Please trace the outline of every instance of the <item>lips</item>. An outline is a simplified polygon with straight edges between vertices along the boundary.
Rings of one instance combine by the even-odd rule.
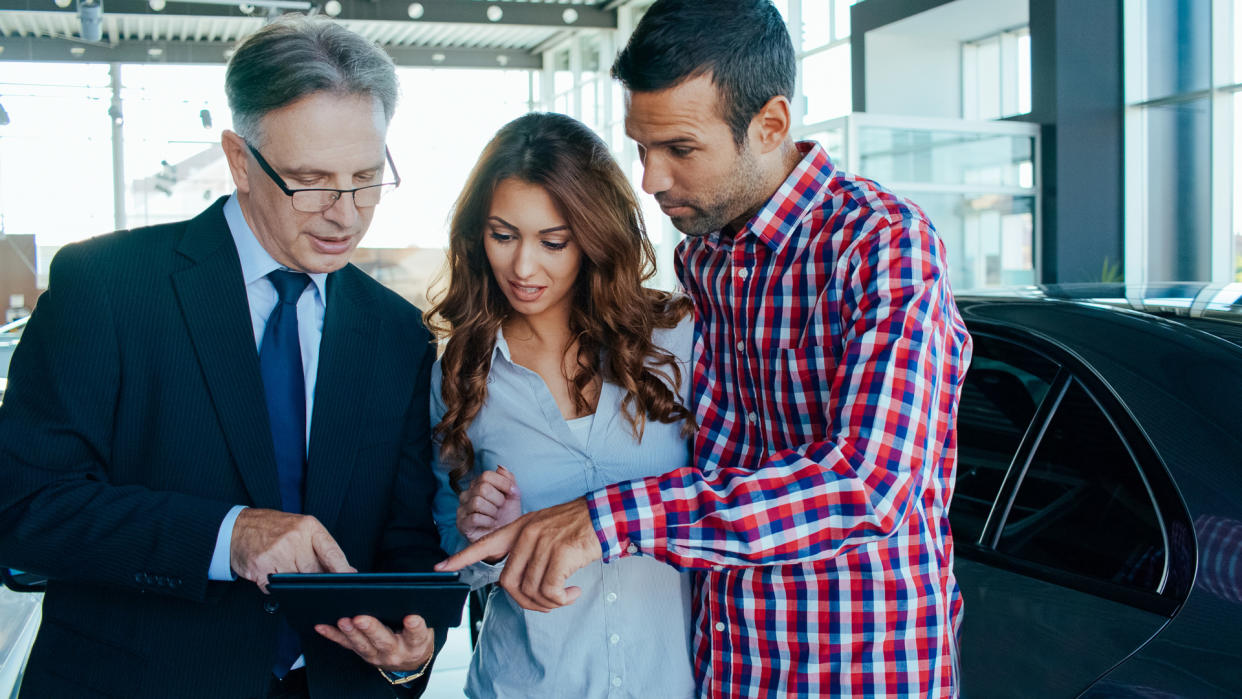
[[[307,234],[315,250],[321,254],[336,255],[348,253],[352,246],[352,237],[332,238],[322,237],[311,234]]]
[[[541,286],[522,285],[515,282],[510,282],[509,284],[512,294],[517,300],[525,302],[532,302],[538,299],[547,287]]]

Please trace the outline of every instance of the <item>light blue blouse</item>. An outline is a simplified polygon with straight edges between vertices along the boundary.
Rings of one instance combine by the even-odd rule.
[[[639,554],[607,564],[598,561],[575,573],[568,582],[583,589],[575,603],[548,613],[524,611],[498,586],[491,591],[479,640],[472,658],[465,690],[468,697],[690,697],[695,691],[691,662],[689,578],[670,567]],[[494,469],[501,464],[514,474],[522,493],[522,511],[527,512],[566,502],[612,483],[668,472],[689,463],[688,443],[680,435],[681,425],[647,421],[642,441],[637,441],[620,409],[622,390],[614,384],[603,382],[596,412],[583,441],[571,432],[544,380],[536,373],[513,362],[502,332],[498,334],[488,381],[488,397],[467,432],[476,454],[476,469]],[[448,485],[448,467],[437,459],[434,463],[439,486],[435,501],[435,517],[446,552],[457,552],[468,544],[456,527],[457,497]],[[688,400],[694,322],[688,317],[672,330],[657,330],[652,340],[678,358],[682,375],[679,395]],[[499,578],[502,565],[475,564],[462,573],[475,588]],[[437,360],[432,374],[431,421],[437,424],[446,411],[441,396],[441,365]]]

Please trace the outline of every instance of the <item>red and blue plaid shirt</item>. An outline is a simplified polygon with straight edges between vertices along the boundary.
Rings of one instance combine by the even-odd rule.
[[[733,236],[719,232],[682,241],[677,253],[678,275],[697,308],[694,393],[699,429],[693,440],[694,465],[660,476],[620,483],[587,496],[606,561],[637,552],[694,572],[695,652],[700,694],[712,697],[805,696],[945,696],[957,693],[956,635],[961,609],[947,515],[956,466],[955,415],[972,344],[950,292],[943,247],[922,210],[870,181],[836,170],[819,144],[800,143],[804,158],[747,227]]]

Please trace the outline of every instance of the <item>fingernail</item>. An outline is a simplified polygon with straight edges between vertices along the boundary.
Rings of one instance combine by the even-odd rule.
[[[435,564],[434,569],[437,571],[441,571],[445,570],[446,566],[446,562],[443,562]]]

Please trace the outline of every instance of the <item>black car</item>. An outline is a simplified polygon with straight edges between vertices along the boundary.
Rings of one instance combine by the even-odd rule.
[[[957,301],[976,344],[958,410],[958,478],[950,510],[957,577],[965,599],[960,652],[965,697],[1039,696],[1176,697],[1242,696],[1242,283],[1223,286],[1175,285],[1138,289],[1115,285],[1045,287],[1000,294],[960,294]]]

